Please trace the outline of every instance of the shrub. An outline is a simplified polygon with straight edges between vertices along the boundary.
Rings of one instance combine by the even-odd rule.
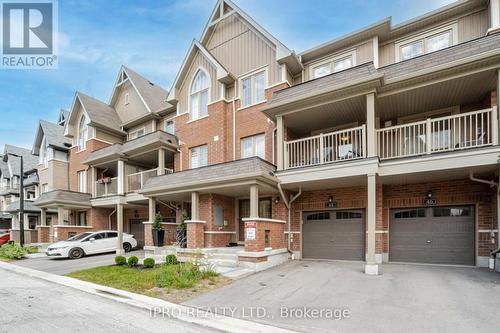
[[[30,247],[25,247],[27,253],[30,254],[38,253],[39,252],[39,248],[36,246],[28,246]]]
[[[5,244],[1,247],[0,248],[0,257],[3,257],[9,259],[21,259],[26,253],[26,249],[15,243],[10,243],[12,244]]]
[[[160,214],[158,213],[157,213],[154,218],[154,220],[152,226],[152,230],[163,230],[162,224],[162,218]]]
[[[125,265],[127,262],[126,258],[123,256],[117,256],[116,255],[115,260],[116,265],[122,266],[120,265]]]
[[[144,259],[144,260],[143,264],[145,268],[153,268],[155,265],[155,260],[152,258],[148,258]]]
[[[138,257],[134,256],[130,256],[132,257],[129,257],[127,263],[129,267],[133,267],[137,265],[139,261]]]
[[[177,265],[168,265],[164,266],[161,272],[157,283],[158,287],[179,289],[190,288],[194,287],[200,280],[212,278],[219,275],[213,271],[209,270],[201,270],[196,266],[190,263],[181,263]]]
[[[178,261],[176,255],[172,254],[168,255],[166,257],[165,263],[168,265],[174,265],[178,264]]]

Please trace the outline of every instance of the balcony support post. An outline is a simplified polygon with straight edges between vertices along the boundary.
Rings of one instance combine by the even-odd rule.
[[[200,219],[199,208],[199,193],[197,192],[192,192],[191,195],[191,220],[196,221],[197,221]]]
[[[154,197],[150,197],[149,199],[148,197],[148,212],[149,222],[153,223],[156,213],[156,200]]]
[[[259,189],[257,184],[254,184],[250,186],[250,218],[258,218],[259,216]]]
[[[378,266],[375,260],[376,246],[376,180],[377,174],[368,174],[367,177],[367,251],[365,267],[365,274],[372,275],[378,275]]]
[[[118,160],[117,165],[118,172],[117,189],[117,194],[120,195],[124,195],[125,193],[125,162],[122,160]]]
[[[276,125],[277,127],[276,137],[277,143],[276,147],[277,164],[277,168],[278,170],[282,170],[286,168],[287,167],[284,162],[284,157],[286,153],[284,147],[284,121],[283,116],[278,116]]]
[[[91,185],[92,197],[95,198],[96,196],[96,181],[97,183],[96,175],[96,171],[94,166],[92,166],[91,169],[91,174],[92,180]]]
[[[40,219],[40,225],[42,226],[46,226],[47,224],[47,218],[46,214],[47,210],[46,208],[41,208]]]
[[[366,95],[366,128],[367,126],[366,134],[367,138],[365,143],[367,147],[367,157],[373,157],[377,156],[376,141],[376,137],[375,114],[375,93],[371,93]]]
[[[493,146],[494,145],[498,145],[498,141],[499,133],[498,134],[499,128],[498,110],[498,106],[494,106],[492,107],[491,118],[491,122],[492,126],[491,127],[492,133],[491,138]]]
[[[62,207],[58,207],[58,225],[64,225],[64,208]],[[77,219],[78,217],[78,213],[76,217]]]
[[[324,143],[324,137],[323,133],[321,133],[319,138],[320,140],[320,149],[319,153],[320,159],[320,164],[321,164],[325,163],[324,152],[325,148]]]
[[[158,162],[157,175],[160,176],[165,174],[165,149],[161,148],[159,149],[158,150]]]
[[[124,254],[123,243],[123,204],[117,204],[116,210],[117,216],[117,231],[118,235],[117,240],[117,245],[116,254],[118,255],[122,255]]]
[[[429,117],[426,121],[426,138],[425,142],[426,146],[426,152],[427,154],[431,154],[432,152],[432,125],[431,120]]]

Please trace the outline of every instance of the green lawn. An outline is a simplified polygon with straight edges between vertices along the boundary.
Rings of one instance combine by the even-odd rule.
[[[115,288],[166,299],[173,301],[183,300],[192,297],[197,293],[210,290],[228,283],[227,279],[222,278],[216,273],[212,271],[201,271],[196,267],[189,263],[182,263],[175,265],[161,265],[150,269],[146,269],[141,267],[133,268],[126,266],[105,266],[69,273],[67,276],[94,283]],[[172,295],[176,295],[174,299],[169,299]]]

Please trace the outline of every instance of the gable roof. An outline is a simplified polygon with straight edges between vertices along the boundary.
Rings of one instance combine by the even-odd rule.
[[[172,107],[172,105],[167,102],[168,91],[158,85],[153,83],[133,70],[123,65],[122,65],[113,91],[110,100],[109,104],[112,105],[117,97],[122,83],[128,79],[144,104],[147,110],[151,113],[157,113],[163,111]],[[126,78],[123,78],[123,73],[125,74]]]
[[[68,119],[70,112],[68,110],[62,109],[61,108],[57,122],[58,125],[64,126]]]
[[[210,61],[210,63],[214,66],[216,70],[217,80],[223,83],[230,83],[235,79],[224,66],[218,62],[218,61],[198,40],[193,40],[191,45],[186,56],[176,77],[173,85],[169,95],[168,96],[168,101],[176,101],[176,91],[181,86],[182,80],[189,70],[189,66],[194,59],[196,55],[196,51],[200,51],[201,54]]]
[[[67,122],[64,134],[67,136],[72,136],[68,123],[76,121],[76,115],[74,111],[77,103],[81,104],[84,113],[89,120],[89,125],[100,128],[122,135],[127,135],[121,128],[121,122],[114,108],[103,102],[78,91],[75,94],[74,100],[72,105],[69,118]]]
[[[16,156],[10,155],[13,154],[18,155],[23,157],[23,172],[25,172],[36,169],[38,162],[38,158],[30,152],[31,150],[24,148],[7,144],[6,143],[4,150],[3,161],[8,163],[13,177],[13,175],[20,176],[20,158]]]
[[[35,139],[32,149],[32,154],[39,155],[40,147],[44,136],[48,146],[53,148],[57,150],[67,151],[71,145],[71,140],[70,140],[64,136],[64,126],[49,122],[44,120],[40,120],[38,127],[36,132]]]

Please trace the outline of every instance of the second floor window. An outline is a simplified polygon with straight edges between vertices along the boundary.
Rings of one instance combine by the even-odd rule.
[[[48,164],[48,149],[47,144],[45,136],[42,140],[42,142],[40,148],[40,155],[39,164],[43,164],[45,168]]]
[[[48,185],[49,184],[45,183],[41,185],[43,186],[42,187],[41,192],[44,193],[48,192],[49,190]]]
[[[400,62],[406,60],[422,55],[440,50],[452,46],[454,43],[454,32],[456,33],[454,26],[449,26],[437,32],[436,31],[425,34],[412,39],[409,41],[404,41],[396,44],[397,56]]]
[[[243,108],[250,105],[259,103],[265,101],[265,71],[260,72],[246,77],[241,80],[242,89],[241,104]]]
[[[208,165],[208,148],[207,144],[202,146],[196,147],[190,149],[190,167],[192,168],[196,168]]]
[[[241,158],[246,158],[254,156],[257,156],[264,159],[265,157],[265,135],[263,134],[245,138],[241,140]]]
[[[82,150],[86,148],[86,142],[88,138],[88,128],[87,119],[84,113],[81,118],[80,120],[78,134],[78,145],[81,151]]]
[[[86,172],[84,171],[80,171],[77,173],[78,181],[78,191],[84,193],[86,192]]]
[[[200,70],[199,69],[193,80],[191,88],[190,101],[190,107],[191,119],[195,120],[204,117],[208,115],[208,95],[209,89],[208,78],[204,71]]]
[[[312,74],[313,79],[328,75],[332,73],[341,71],[350,68],[354,66],[354,51],[353,53],[335,58],[327,62],[313,67]]]
[[[145,135],[145,130],[146,129],[142,128],[130,132],[129,135],[129,140],[135,139],[137,138]]]
[[[174,121],[172,120],[167,120],[165,123],[165,130],[166,132],[171,134],[175,134],[175,128]]]

